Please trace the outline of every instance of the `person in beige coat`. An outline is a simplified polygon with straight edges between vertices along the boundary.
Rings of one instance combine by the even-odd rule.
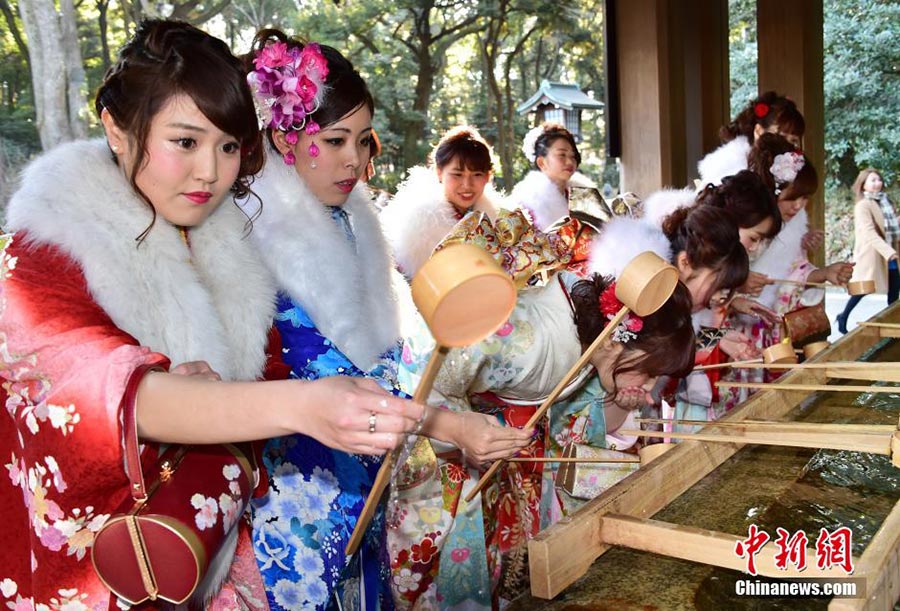
[[[883,179],[879,172],[872,168],[866,168],[860,172],[852,188],[857,199],[854,210],[854,254],[855,266],[852,280],[875,280],[876,292],[887,293],[887,304],[892,304],[900,294],[900,272],[898,272],[898,243],[900,243],[900,229],[893,204],[884,191]],[[847,323],[850,313],[864,296],[858,295],[850,298],[844,310],[837,318],[838,326],[842,334],[847,332]]]

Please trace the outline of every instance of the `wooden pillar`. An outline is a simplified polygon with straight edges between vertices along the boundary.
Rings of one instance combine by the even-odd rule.
[[[634,192],[643,197],[671,181],[669,130],[668,67],[665,54],[666,46],[667,22],[665,16],[666,2],[658,0],[610,0],[616,3],[617,55],[619,82],[622,165],[622,190]]]
[[[615,3],[616,37],[616,58],[620,111],[622,176],[623,190],[632,191],[643,197],[665,186],[683,187],[696,176],[696,161],[718,145],[718,128],[728,121],[729,88],[727,34],[727,0],[608,0]]]
[[[757,7],[759,91],[774,90],[790,97],[796,102],[806,121],[803,149],[814,165],[820,177],[819,189],[809,203],[808,212],[811,228],[824,228],[824,121],[823,48],[823,6],[821,0],[758,0]],[[814,263],[821,264],[825,256],[821,248],[814,258]]]

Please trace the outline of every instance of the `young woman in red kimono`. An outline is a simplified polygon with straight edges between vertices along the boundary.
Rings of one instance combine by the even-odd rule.
[[[224,43],[182,22],[150,21],[140,27],[104,80],[94,103],[107,134],[105,139],[64,144],[42,156],[25,169],[20,190],[10,200],[0,256],[0,330],[2,394],[8,417],[0,418],[0,445],[5,471],[0,483],[0,606],[18,609],[108,609],[111,596],[94,571],[89,557],[95,533],[130,495],[123,464],[122,406],[134,401],[143,452],[156,456],[162,443],[215,443],[254,440],[300,432],[347,452],[378,454],[395,445],[421,414],[421,407],[389,395],[367,380],[336,377],[314,381],[256,382],[265,368],[267,337],[274,310],[274,285],[245,235],[252,226],[229,198],[250,195],[249,178],[262,167],[261,141],[251,96],[241,65]],[[198,593],[210,609],[265,609],[265,597],[246,534],[239,533],[236,554],[225,548]]]

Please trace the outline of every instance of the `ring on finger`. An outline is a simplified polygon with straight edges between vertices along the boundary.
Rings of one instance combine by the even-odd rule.
[[[370,415],[368,419],[368,430],[370,434],[374,434],[376,432],[377,414],[374,412],[370,412]]]

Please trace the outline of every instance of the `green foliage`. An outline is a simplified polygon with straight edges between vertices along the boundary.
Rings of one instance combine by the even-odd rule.
[[[731,0],[729,4],[729,53],[731,92],[730,99],[731,116],[737,114],[749,101],[758,95],[758,77],[757,72],[758,54],[756,20],[756,6],[754,0]]]
[[[900,176],[900,99],[900,2],[880,0],[833,0],[825,4],[825,106],[827,173],[830,182],[850,186],[860,168],[870,166],[880,169],[889,182]]]

